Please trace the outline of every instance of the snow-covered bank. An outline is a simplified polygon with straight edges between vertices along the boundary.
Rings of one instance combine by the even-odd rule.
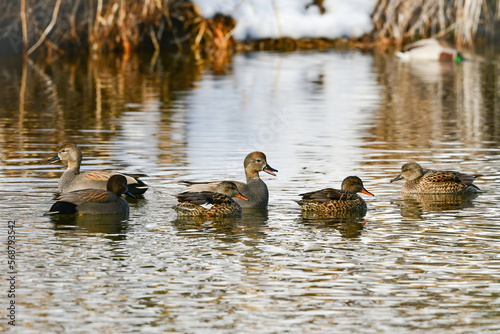
[[[237,23],[232,35],[237,40],[250,40],[270,38],[275,39],[285,37],[296,39],[303,38],[320,38],[335,39],[343,37],[359,37],[372,30],[372,22],[370,16],[376,5],[377,0],[324,0],[322,5],[325,11],[323,15],[317,5],[312,5],[313,0],[192,0],[199,8],[204,17],[209,18],[219,13],[233,17]]]

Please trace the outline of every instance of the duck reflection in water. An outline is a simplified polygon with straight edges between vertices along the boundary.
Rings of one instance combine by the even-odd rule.
[[[455,210],[462,210],[462,209],[474,207],[473,200],[481,193],[457,193],[453,194],[402,194],[402,201],[396,204],[400,207],[402,216],[411,219],[423,219],[423,215],[426,213],[439,212]]]
[[[237,242],[243,234],[246,238],[258,240],[260,243],[266,235],[268,217],[268,209],[254,209],[248,208],[242,210],[241,215],[223,216],[214,216],[210,217],[204,216],[194,216],[178,215],[176,219],[172,221],[173,226],[184,235],[192,237],[205,237],[208,235],[212,235],[227,242]]]
[[[49,220],[54,224],[54,228],[62,237],[75,236],[88,236],[103,235],[104,237],[113,241],[120,241],[126,239],[126,232],[128,228],[128,220],[125,216],[117,215],[51,215]]]
[[[300,222],[306,226],[316,229],[321,229],[327,231],[331,231],[332,228],[338,231],[343,238],[356,238],[360,236],[364,228],[366,223],[364,220],[365,212],[360,212],[352,211],[350,212],[335,212],[326,214],[324,213],[320,214],[311,212],[302,212]]]

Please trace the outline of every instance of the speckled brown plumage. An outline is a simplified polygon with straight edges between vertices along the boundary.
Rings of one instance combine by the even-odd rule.
[[[244,200],[248,200],[240,194],[236,185],[234,182],[226,181],[222,181],[217,187],[214,192],[209,191],[195,192],[185,192],[176,196],[179,202],[174,208],[180,216],[201,217],[224,217],[236,215],[241,215],[242,211],[241,206],[235,202],[232,198],[237,197]],[[203,205],[212,205],[208,208],[204,207]]]
[[[297,202],[305,212],[332,212],[353,211],[357,210],[366,212],[367,208],[365,201],[356,193],[361,192],[373,196],[373,195],[364,188],[362,181],[358,176],[348,176],[342,183],[341,190],[329,188],[302,194],[301,193],[302,199]]]
[[[471,175],[458,172],[448,171],[424,170],[418,163],[410,162],[403,165],[400,174],[395,178],[391,180],[391,182],[396,181],[404,178],[406,181],[402,188],[402,193],[406,194],[429,193],[457,193],[482,192],[477,186],[473,185],[473,181],[480,176],[479,174]]]

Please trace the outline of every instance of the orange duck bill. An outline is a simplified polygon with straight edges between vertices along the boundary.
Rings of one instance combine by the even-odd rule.
[[[367,194],[368,195],[373,196],[375,195],[371,193],[364,188],[361,190],[361,193]]]
[[[271,175],[276,176],[275,172],[278,172],[278,170],[273,168],[268,164],[266,164],[263,169],[263,171]]]
[[[245,197],[239,193],[235,196],[235,197],[248,201],[248,198]]]

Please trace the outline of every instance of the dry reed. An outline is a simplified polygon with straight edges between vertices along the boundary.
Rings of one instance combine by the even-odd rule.
[[[101,53],[117,52],[127,54],[135,50],[191,50],[196,52],[205,51],[209,53],[228,52],[235,49],[252,49],[273,48],[281,49],[308,48],[320,48],[339,45],[339,43],[318,39],[294,40],[283,38],[274,41],[266,40],[251,42],[245,45],[237,44],[231,36],[231,32],[236,22],[228,16],[217,15],[212,19],[203,18],[196,5],[186,0],[20,0],[20,1],[0,1],[0,39],[8,40],[14,48],[23,49],[26,55],[40,50],[49,55],[53,52],[62,53],[86,51]],[[431,36],[441,37],[452,32],[458,46],[473,44],[480,29],[494,33],[500,19],[500,0],[379,0],[372,15],[374,29],[371,35],[362,37],[363,42],[370,40],[402,43],[413,39]],[[316,5],[324,12],[323,0],[314,0],[306,6]]]
[[[230,33],[236,23],[230,18],[219,15],[212,19],[204,19],[195,4],[185,0],[21,0],[19,1],[1,1],[0,6],[0,39],[8,39],[14,47],[23,46],[24,52],[29,55],[43,45],[46,53],[54,51],[62,53],[70,51],[88,50],[101,53],[120,52],[127,54],[133,50],[144,49],[158,50],[165,49],[199,49],[209,50],[230,48],[234,43]]]
[[[379,41],[389,40],[399,44],[407,40],[428,37],[442,37],[451,33],[458,46],[473,46],[480,26],[487,33],[494,33],[496,24],[500,18],[500,2],[493,0],[415,0],[379,0],[372,16],[375,28],[372,36]],[[492,15],[495,11],[496,6],[497,15]]]

